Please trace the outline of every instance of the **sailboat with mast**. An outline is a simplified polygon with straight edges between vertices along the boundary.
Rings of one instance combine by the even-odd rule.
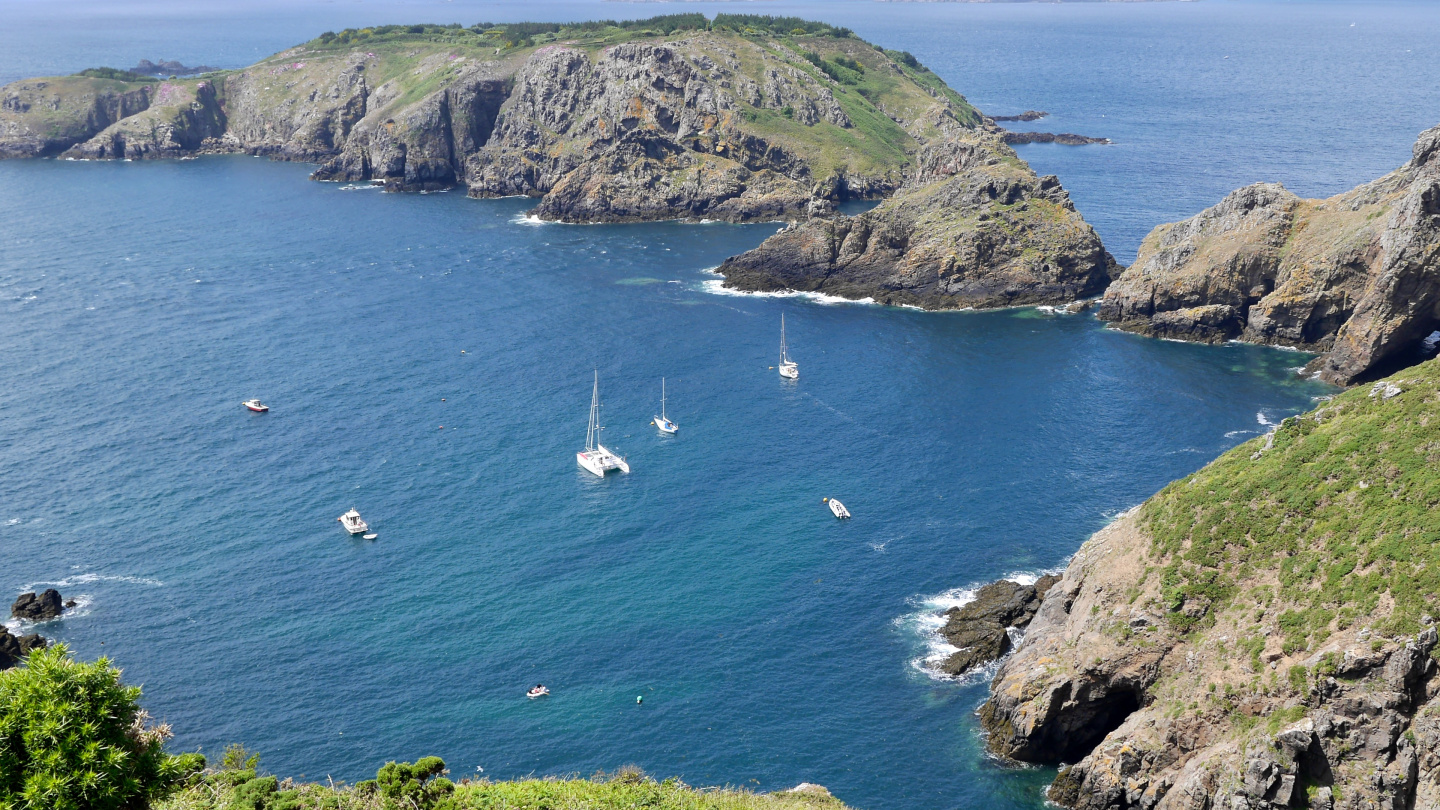
[[[799,373],[797,364],[789,356],[785,333],[784,315],[782,311],[781,326],[781,333],[780,356],[778,370],[781,377],[789,379],[798,379]]]
[[[678,425],[669,419],[666,412],[665,380],[662,376],[662,407],[660,415],[653,417],[653,423],[661,433],[674,434],[678,431]]]
[[[585,450],[577,454],[577,463],[584,469],[602,477],[610,470],[617,469],[627,473],[631,470],[624,458],[617,455],[600,443],[599,438],[603,427],[600,423],[600,402],[598,392],[598,369],[595,373]]]

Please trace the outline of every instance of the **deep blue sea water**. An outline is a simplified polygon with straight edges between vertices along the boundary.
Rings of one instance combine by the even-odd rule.
[[[0,594],[55,584],[82,609],[42,628],[84,657],[112,655],[186,750],[246,742],[280,775],[359,780],[387,759],[443,755],[455,775],[585,774],[630,763],[691,782],[775,789],[815,780],[860,808],[1036,808],[1048,771],[1006,769],[985,758],[973,718],[984,685],[939,682],[923,672],[934,612],[980,581],[1057,566],[1110,517],[1328,391],[1289,372],[1304,355],[1239,345],[1206,348],[1110,332],[1092,318],[1039,312],[933,313],[795,298],[718,295],[705,269],[761,241],[776,225],[527,225],[524,200],[472,201],[459,194],[395,195],[306,181],[308,167],[229,157],[154,163],[0,162]],[[1437,110],[1437,65],[1397,54],[1436,33],[1436,17],[1417,4],[1218,3],[1012,6],[776,3],[746,9],[834,19],[888,45],[909,48],[989,112],[1050,108],[1064,129],[1117,138],[1116,148],[1022,150],[1040,171],[1056,171],[1122,258],[1154,222],[1192,212],[1244,181],[1281,178],[1303,193],[1333,193],[1393,168]],[[111,7],[0,1],[0,74],[7,78],[159,57],[237,65],[325,29],[369,22],[651,15],[677,5],[356,3],[233,10],[160,4]],[[577,469],[593,368],[600,372],[608,441],[629,456],[634,472],[598,480]],[[773,371],[782,310],[803,378],[786,384]],[[665,375],[680,436],[661,437],[648,425]],[[374,543],[347,539],[334,518],[355,505],[381,535]],[[1217,55],[1257,59],[1266,58],[1196,76],[1194,67]],[[820,500],[840,496],[856,517],[837,523]],[[523,689],[543,680],[555,695],[526,702]],[[274,408],[252,416],[238,402],[254,395]]]

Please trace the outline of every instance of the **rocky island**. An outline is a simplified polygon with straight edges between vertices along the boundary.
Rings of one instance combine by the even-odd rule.
[[[1099,293],[1118,269],[1054,177],[1039,178],[1003,143],[1004,132],[907,53],[882,49],[828,24],[754,15],[680,14],[622,23],[394,26],[330,33],[241,70],[163,82],[105,68],[0,87],[0,156],[146,160],[214,153],[245,153],[320,164],[314,179],[380,183],[394,192],[464,187],[475,197],[523,195],[536,198],[535,216],[566,222],[616,222],[666,219],[789,220],[804,224],[720,268],[730,286],[754,291],[787,287],[938,308],[1062,302]],[[839,201],[888,198],[879,210],[854,218],[833,216]]]
[[[1419,345],[1440,326],[1440,126],[1421,134],[1406,165],[1379,179],[1325,200],[1306,200],[1271,182],[1237,189],[1218,204],[1185,221],[1158,226],[1143,241],[1136,260],[1105,293],[1099,316],[1129,330],[1161,337],[1213,342],[1237,339],[1326,353],[1311,366],[1323,378],[1343,386],[1416,360]]]
[[[1130,511],[1086,542],[1040,604],[1020,646],[1000,667],[980,716],[993,752],[1015,760],[1063,765],[1048,797],[1061,806],[1077,808],[1410,808],[1440,804],[1440,680],[1435,659],[1440,601],[1440,526],[1433,517],[1440,495],[1435,425],[1440,418],[1440,361],[1432,360],[1369,386],[1355,388],[1233,450]]]

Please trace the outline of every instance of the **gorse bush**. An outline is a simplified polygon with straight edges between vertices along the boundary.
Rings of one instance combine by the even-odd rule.
[[[147,714],[137,706],[141,689],[122,684],[119,671],[105,659],[90,663],[72,661],[63,643],[33,652],[22,666],[0,673],[0,808],[7,810],[106,810],[140,806],[164,793],[204,767],[204,758],[197,754],[170,756],[162,746],[171,733],[166,725],[149,726]]]
[[[451,806],[448,801],[454,791],[454,784],[444,776],[446,766],[442,759],[433,756],[422,758],[414,763],[390,762],[380,768],[375,779],[357,784],[357,792],[379,796],[384,810],[429,810]]]

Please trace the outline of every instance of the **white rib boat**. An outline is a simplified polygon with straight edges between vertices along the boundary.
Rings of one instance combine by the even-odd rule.
[[[351,536],[366,534],[369,530],[368,524],[363,520],[357,510],[353,508],[337,519]]]
[[[833,514],[840,519],[847,519],[851,517],[849,510],[838,500],[831,498],[825,500]]]
[[[600,406],[598,394],[598,370],[596,370],[585,450],[577,454],[577,463],[584,469],[602,477],[610,470],[615,469],[628,473],[631,469],[624,458],[615,454],[599,442],[599,434],[604,429],[600,422]]]
[[[798,369],[798,364],[791,360],[788,354],[788,349],[785,332],[784,316],[782,312],[782,330],[780,350],[780,358],[778,368],[780,376],[789,379],[798,379],[799,374]]]
[[[661,415],[653,417],[653,423],[661,433],[674,434],[678,431],[678,425],[667,418],[666,411],[665,380],[662,376],[662,410]]]

